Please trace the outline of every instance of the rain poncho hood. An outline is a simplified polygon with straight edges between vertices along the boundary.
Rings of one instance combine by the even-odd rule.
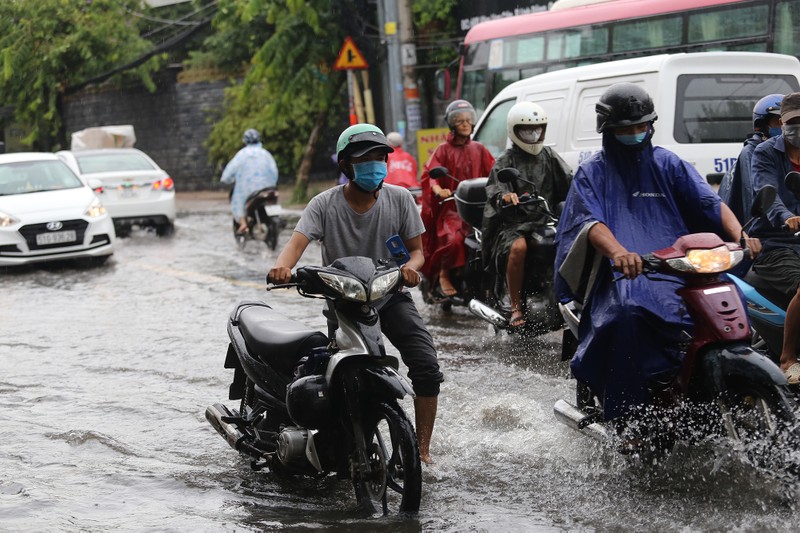
[[[638,147],[625,147],[608,132],[603,135],[603,149],[581,165],[574,178],[558,228],[556,270],[562,266],[567,255],[573,248],[590,247],[586,262],[591,264],[595,254],[591,245],[580,241],[587,238],[588,231],[581,232],[587,224],[604,223],[628,251],[644,254],[671,246],[678,237],[691,232],[714,232],[722,236],[720,200],[693,167],[668,150],[652,146],[649,139]],[[677,346],[683,330],[690,330],[692,324],[676,291],[681,285],[680,280],[659,274],[656,282],[641,275],[633,280],[614,281],[610,260],[600,259],[593,286],[581,287],[580,282],[569,286],[563,273],[556,273],[556,291],[561,302],[576,299],[584,303],[584,310],[579,328],[579,346],[570,366],[577,379],[587,383],[603,400],[607,420],[623,415],[630,409],[647,402],[649,395],[648,387],[655,378],[675,370],[683,358]]]

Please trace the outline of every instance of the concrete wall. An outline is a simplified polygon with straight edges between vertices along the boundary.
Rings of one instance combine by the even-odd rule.
[[[224,90],[229,84],[225,81],[203,81],[191,83],[180,83],[171,75],[157,79],[157,92],[151,93],[142,87],[117,88],[113,89],[99,88],[89,89],[65,99],[63,117],[67,134],[89,127],[118,124],[133,124],[137,140],[135,146],[148,154],[174,178],[177,191],[219,189],[218,172],[209,164],[207,152],[203,144],[209,134],[215,118],[221,116]]]

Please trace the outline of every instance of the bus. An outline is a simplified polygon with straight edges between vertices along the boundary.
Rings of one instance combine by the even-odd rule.
[[[800,0],[611,0],[607,2],[496,19],[478,24],[469,30],[462,45],[455,97],[469,100],[480,115],[494,96],[511,83],[540,73],[578,66],[648,55],[706,51],[744,51],[769,52],[800,56]],[[440,90],[449,87],[448,71],[440,71],[437,83]]]

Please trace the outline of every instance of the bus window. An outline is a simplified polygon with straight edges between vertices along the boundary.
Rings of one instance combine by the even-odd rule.
[[[492,73],[492,84],[491,89],[493,94],[497,94],[503,89],[512,83],[521,79],[519,70],[515,69],[506,70]]]
[[[614,52],[633,51],[671,46],[681,45],[683,20],[680,16],[671,16],[669,17],[662,17],[642,19],[631,22],[618,23],[613,26],[612,37],[612,48]]]
[[[460,98],[467,100],[472,104],[479,117],[487,103],[486,70],[474,70],[472,71],[465,71],[462,86],[462,92]]]
[[[800,56],[800,3],[793,0],[791,1],[779,2],[776,7],[775,25],[774,32],[774,52],[798,56]]]
[[[475,133],[474,139],[485,146],[495,158],[505,150],[507,139],[507,115],[510,108],[516,103],[516,99],[511,99],[502,102],[495,106],[483,120],[480,130]]]
[[[689,15],[688,30],[688,43],[696,43],[710,41],[717,41],[766,34],[768,30],[769,7],[766,3],[762,5],[753,5],[693,14]]]
[[[516,64],[522,64],[540,62],[544,59],[544,36],[537,36],[529,37],[517,40],[517,50]]]
[[[678,143],[694,144],[699,143],[740,143],[745,135],[752,130],[752,110],[754,103],[765,95],[778,93],[787,94],[797,90],[797,80],[791,76],[739,75],[722,76],[718,75],[680,75],[677,84],[677,98],[675,110],[674,137]]]

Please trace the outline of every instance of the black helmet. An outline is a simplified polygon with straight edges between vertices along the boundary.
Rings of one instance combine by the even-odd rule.
[[[631,83],[618,83],[611,86],[605,91],[596,105],[597,121],[597,132],[601,133],[611,128],[622,127],[654,121],[658,118],[654,110],[653,101],[646,91],[639,86]]]

